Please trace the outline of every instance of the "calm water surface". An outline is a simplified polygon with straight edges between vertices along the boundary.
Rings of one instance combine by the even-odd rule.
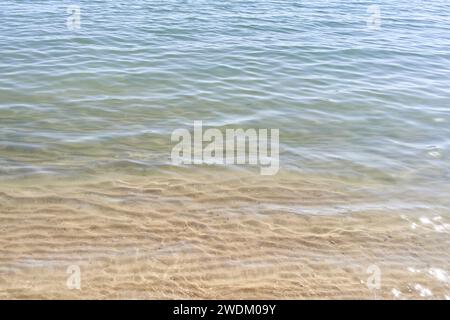
[[[350,1],[326,0],[251,0],[77,1],[81,11],[81,29],[67,29],[67,7],[76,1],[20,1],[0,0],[0,298],[87,298],[210,299],[387,298],[450,299],[450,211],[450,6],[447,0]],[[280,128],[281,171],[275,176],[259,176],[259,170],[244,166],[206,167],[178,167],[170,163],[171,133],[178,128],[192,128],[193,120],[202,120],[206,127]],[[67,290],[67,267],[75,265],[82,271],[82,290]],[[373,3],[379,6],[381,26],[375,28],[367,23]],[[366,284],[373,269],[381,272],[382,284],[376,290]]]
[[[7,180],[37,175],[61,176],[98,175],[105,172],[118,171],[140,174],[156,171],[170,163],[170,133],[177,128],[190,128],[195,120],[202,120],[208,127],[281,128],[281,168],[347,179],[399,184],[405,189],[418,188],[434,194],[449,180],[450,114],[450,7],[446,1],[378,1],[382,22],[378,31],[367,27],[369,1],[217,1],[211,0],[173,1],[79,1],[81,12],[81,29],[72,31],[66,27],[68,1],[0,1],[0,176]]]

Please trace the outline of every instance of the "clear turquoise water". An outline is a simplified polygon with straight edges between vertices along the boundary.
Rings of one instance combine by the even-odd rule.
[[[446,185],[450,176],[450,4],[441,0],[376,1],[381,11],[381,29],[371,31],[367,26],[369,1],[272,1],[268,0],[228,1],[203,0],[181,1],[78,1],[81,8],[81,30],[71,31],[66,27],[67,7],[73,1],[17,1],[1,0],[0,6],[0,177],[8,180],[37,175],[60,176],[98,175],[112,170],[140,174],[170,167],[170,133],[177,128],[190,128],[194,120],[202,120],[208,126],[254,128],[280,128],[281,168],[347,179],[374,180],[437,192]]]

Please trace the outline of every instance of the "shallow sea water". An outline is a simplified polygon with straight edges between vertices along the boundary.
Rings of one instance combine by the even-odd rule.
[[[0,214],[0,298],[440,298],[450,298],[450,210],[449,191],[450,165],[450,8],[445,1],[378,1],[381,23],[378,29],[367,25],[371,1],[236,1],[191,0],[149,1],[79,1],[81,22],[79,30],[68,30],[66,23],[70,1],[4,1],[0,1]],[[256,166],[174,166],[170,160],[172,131],[181,128],[191,129],[195,120],[202,120],[205,126],[220,128],[280,128],[280,172],[274,176],[261,176]],[[66,269],[73,264],[81,268],[81,290],[68,290]],[[381,273],[380,288],[372,289],[366,285],[374,265]]]

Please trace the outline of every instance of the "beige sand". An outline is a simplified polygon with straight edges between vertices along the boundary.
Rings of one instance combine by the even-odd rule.
[[[37,180],[18,183],[2,182],[0,188],[0,299],[26,298],[99,299],[105,298],[184,299],[224,299],[377,298],[423,298],[444,299],[450,296],[449,215],[444,206],[423,206],[418,202],[387,203],[370,192],[380,186],[347,184],[283,171],[274,178],[237,172],[229,173],[211,171],[207,173],[168,172],[146,177],[133,177],[118,174],[76,181]],[[67,288],[67,267],[78,264],[81,271],[81,290]],[[367,270],[372,264],[381,270],[380,289],[369,289],[366,284],[370,275]]]

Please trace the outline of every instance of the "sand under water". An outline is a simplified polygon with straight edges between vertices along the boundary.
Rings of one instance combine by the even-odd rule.
[[[217,1],[151,0],[79,1],[79,26],[71,3],[58,0],[28,1],[1,0],[0,13],[0,298],[127,298],[165,299],[170,298],[347,298],[444,299],[450,297],[450,185],[450,18],[450,7],[447,0],[378,0],[376,4],[365,1],[320,0],[276,0]],[[276,176],[261,177],[258,168],[240,167],[175,166],[171,160],[171,134],[180,128],[191,131],[195,121],[203,121],[204,129],[279,129],[280,171]],[[80,290],[71,289],[80,270]]]
[[[95,179],[30,179],[20,182],[2,183],[0,189],[0,298],[150,299],[222,299],[377,298],[449,298],[450,277],[447,272],[450,263],[449,244],[450,220],[446,206],[423,204],[418,196],[414,201],[400,203],[378,199],[375,192],[381,185],[343,182],[282,171],[276,177],[264,177],[247,171],[191,168],[144,176],[112,174]],[[69,267],[78,265],[80,272],[80,289],[70,289],[67,284]],[[380,287],[369,286],[377,269],[380,273]],[[390,191],[384,186],[384,197],[397,189],[393,185]]]

